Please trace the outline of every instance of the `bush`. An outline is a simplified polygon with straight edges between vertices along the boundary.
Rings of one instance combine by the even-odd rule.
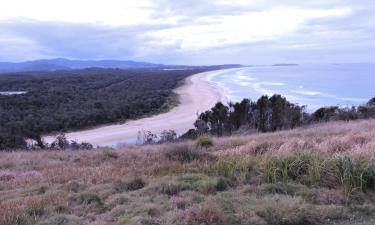
[[[308,182],[308,179],[311,181],[318,182],[320,178],[319,170],[316,168],[314,168],[314,171],[312,166],[318,166],[312,163],[314,156],[308,155],[291,155],[293,156],[273,157],[269,158],[265,158],[263,166],[264,173],[266,178],[268,182],[273,183],[281,182],[286,183],[290,181],[290,180],[297,181],[304,183]],[[310,174],[312,178],[308,178],[309,176]]]
[[[164,150],[164,154],[168,160],[173,161],[177,161],[183,163],[192,162],[190,161],[198,160],[203,158],[207,158],[208,154],[196,149],[192,149],[189,145],[185,144],[179,144],[177,145],[173,145]]]
[[[230,182],[228,181],[229,180],[222,177],[219,177],[217,180],[216,186],[216,190],[219,191],[223,191],[227,190]]]
[[[127,183],[126,184],[126,190],[129,191],[133,191],[141,189],[145,186],[145,181],[144,183],[143,179],[139,178],[136,178],[132,180]]]
[[[159,193],[161,194],[165,194],[169,196],[173,196],[178,194],[180,192],[189,189],[189,187],[181,185],[182,184],[172,183],[164,183],[160,185],[159,189]]]
[[[239,181],[244,182],[248,177],[252,168],[249,161],[245,158],[241,157],[231,157],[233,158],[224,159],[220,159],[214,166],[214,171],[219,175],[230,179],[233,181]]]
[[[126,183],[121,180],[118,180],[113,183],[113,187],[114,191],[120,193],[126,191]]]
[[[301,190],[306,187],[301,185],[293,184],[287,183],[289,184],[279,183],[274,183],[270,184],[264,184],[258,187],[257,188],[256,192],[258,196],[272,195],[276,194],[280,194],[294,196],[297,192]]]
[[[367,189],[373,189],[375,186],[375,164],[365,161],[362,162],[358,160],[356,161],[348,157],[344,156],[339,158],[335,160],[338,176],[345,193],[350,194],[356,190],[363,191]]]
[[[119,156],[117,152],[107,150],[103,152],[102,159],[105,160],[115,159],[119,158]]]
[[[162,143],[165,142],[172,142],[176,141],[177,137],[177,133],[173,130],[165,130],[161,133],[160,137],[160,141],[158,141]]]
[[[88,194],[83,194],[79,196],[79,200],[80,204],[87,205],[94,204],[103,205],[102,199],[97,194],[93,194],[87,193]]]
[[[271,197],[267,197],[260,199],[256,209],[256,213],[267,221],[271,225],[299,225],[301,224],[310,225],[318,224],[322,221],[316,209],[311,206],[304,203],[301,198],[296,198],[284,196],[278,196],[276,195]]]
[[[196,139],[196,144],[195,144],[197,147],[206,148],[206,149],[212,146],[213,146],[213,142],[212,139],[207,136],[199,136],[197,140]]]
[[[225,219],[223,210],[218,206],[214,204],[208,207],[207,206],[190,208],[185,215],[183,215],[184,224],[191,225],[203,224],[216,225],[224,225],[225,223]]]

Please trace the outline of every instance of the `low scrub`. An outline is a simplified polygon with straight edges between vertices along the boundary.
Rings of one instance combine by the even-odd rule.
[[[257,204],[256,213],[261,217],[265,219],[269,225],[298,225],[302,224],[311,225],[320,224],[322,220],[316,208],[311,205],[304,203],[302,199],[298,197],[294,197],[282,196],[275,195],[273,196],[264,198],[259,200]]]
[[[196,141],[195,145],[197,146],[195,147],[202,148],[206,148],[206,149],[213,146],[214,145],[213,141],[210,137],[203,135],[204,136],[199,136]]]
[[[202,150],[197,149],[187,144],[176,144],[169,147],[168,147],[164,150],[164,154],[167,159],[171,161],[175,161],[183,163],[187,163],[196,160],[206,159],[210,157],[209,156],[208,154]]]
[[[270,184],[263,184],[257,187],[256,194],[259,196],[273,195],[277,194],[282,195],[287,195],[294,196],[299,192],[304,190],[302,189],[306,189],[308,188],[304,186],[299,184],[294,184],[290,183],[286,184],[282,183],[272,183]]]
[[[202,224],[217,225],[225,225],[225,218],[223,210],[217,205],[215,203],[214,205],[198,207],[193,207],[184,212],[183,215],[181,215],[183,223],[179,223],[179,224],[192,225]]]
[[[293,131],[264,134],[255,134],[248,136],[215,138],[215,147],[197,147],[193,141],[137,146],[127,146],[117,150],[109,149],[86,151],[36,151],[0,152],[0,225],[63,224],[106,224],[110,225],[131,224],[153,225],[160,224],[218,224],[244,225],[251,224],[263,225],[336,224],[374,224],[375,178],[374,168],[375,120],[352,123],[324,125]],[[352,149],[331,150],[328,143],[339,142],[347,143],[349,139],[358,144],[347,145]],[[238,139],[242,145],[232,144]]]
[[[146,184],[144,180],[141,178],[135,178],[131,180],[125,184],[125,189],[128,191],[133,191],[138,190],[144,188]]]
[[[248,158],[240,157],[232,157],[230,158],[224,158],[220,159],[214,164],[213,169],[213,170],[217,175],[222,176],[228,178],[233,181],[240,181],[245,182],[250,175],[250,174],[253,169],[253,163],[255,163]]]

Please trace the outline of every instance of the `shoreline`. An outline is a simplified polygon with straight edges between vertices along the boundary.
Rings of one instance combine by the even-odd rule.
[[[157,114],[152,116],[134,120],[130,120],[122,124],[103,125],[95,128],[89,128],[84,130],[64,133],[69,141],[87,142],[99,147],[115,147],[136,142],[139,132],[148,131],[158,135],[165,130],[173,130],[180,135],[193,128],[198,115],[203,112],[212,108],[216,103],[227,99],[215,84],[205,78],[210,74],[221,70],[199,73],[188,77],[184,80],[184,84],[173,91],[179,97],[179,104],[166,113]],[[55,136],[43,136],[44,141],[50,143],[54,140]]]

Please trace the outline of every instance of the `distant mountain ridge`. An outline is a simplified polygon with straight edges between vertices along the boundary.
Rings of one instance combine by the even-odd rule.
[[[163,67],[163,64],[156,64],[145,62],[139,62],[128,60],[73,60],[61,58],[57,58],[55,59],[44,59],[31,61],[19,62],[16,63],[12,62],[0,62],[0,72],[13,72],[36,71],[49,71],[62,70],[83,69],[95,67],[98,68],[117,68],[122,69],[145,68],[152,68]]]
[[[238,64],[210,65],[212,66],[198,66],[176,65],[171,65],[157,64],[146,62],[142,62],[127,60],[73,60],[62,58],[58,58],[54,59],[43,59],[31,61],[19,62],[0,62],[0,73],[26,72],[41,71],[73,70],[88,69],[88,68],[129,69],[152,69],[179,70],[196,68],[217,69],[224,69],[229,68],[242,67],[242,65]]]

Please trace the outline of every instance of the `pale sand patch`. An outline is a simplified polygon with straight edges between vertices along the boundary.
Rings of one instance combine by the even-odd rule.
[[[150,131],[155,134],[159,134],[165,130],[173,130],[177,132],[177,134],[182,134],[194,127],[194,123],[200,113],[210,109],[219,101],[225,100],[225,97],[221,95],[219,90],[213,86],[210,82],[205,79],[208,74],[218,72],[216,71],[212,71],[189,76],[191,77],[186,78],[184,85],[174,90],[175,93],[179,95],[180,104],[169,111],[169,112],[141,119],[129,121],[123,124],[112,125],[108,125],[96,128],[74,132],[66,133],[67,140],[74,140],[80,142],[87,142],[92,144],[95,146],[115,146],[121,143],[133,143],[136,141],[139,131]],[[46,142],[51,143],[55,136],[47,136],[43,138]]]

